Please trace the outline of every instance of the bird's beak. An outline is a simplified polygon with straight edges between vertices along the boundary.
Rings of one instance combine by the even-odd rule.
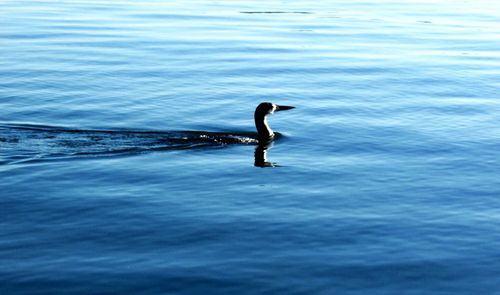
[[[279,111],[288,110],[295,108],[294,106],[287,106],[277,105],[277,107],[275,111]]]

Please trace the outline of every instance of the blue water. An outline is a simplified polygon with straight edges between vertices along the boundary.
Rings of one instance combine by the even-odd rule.
[[[0,294],[500,294],[500,4],[495,1],[422,0],[288,1],[247,1],[5,0],[0,2]],[[276,167],[255,167],[255,144],[217,144],[201,145],[160,139],[174,130],[244,135],[254,132],[253,111],[262,100],[297,107],[268,118],[273,129],[283,134],[267,151],[267,161]]]

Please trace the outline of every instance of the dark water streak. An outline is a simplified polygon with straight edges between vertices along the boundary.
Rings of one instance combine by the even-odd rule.
[[[170,131],[120,130],[89,130],[40,125],[24,124],[10,124],[0,124],[0,137],[1,159],[0,164],[21,163],[46,160],[90,157],[134,154],[153,151],[181,150],[199,148],[220,147],[233,144],[247,144],[254,145],[258,144],[255,133],[247,132],[229,132],[187,131]]]

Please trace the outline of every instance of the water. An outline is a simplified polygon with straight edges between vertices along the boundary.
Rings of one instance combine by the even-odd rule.
[[[120,1],[53,1],[0,1],[0,294],[500,294],[500,189],[499,164],[500,152],[500,79],[500,5],[494,1],[316,1]],[[270,117],[270,126],[284,135],[267,150],[267,160],[278,167],[255,168],[255,144],[158,146],[159,135],[179,131],[249,134],[254,131],[253,110],[263,100],[297,107]]]

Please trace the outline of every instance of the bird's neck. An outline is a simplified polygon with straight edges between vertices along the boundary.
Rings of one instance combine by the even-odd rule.
[[[255,123],[258,134],[259,141],[260,140],[267,140],[271,139],[274,135],[274,134],[272,130],[269,126],[267,120],[267,116],[262,116],[256,115],[255,118]]]

